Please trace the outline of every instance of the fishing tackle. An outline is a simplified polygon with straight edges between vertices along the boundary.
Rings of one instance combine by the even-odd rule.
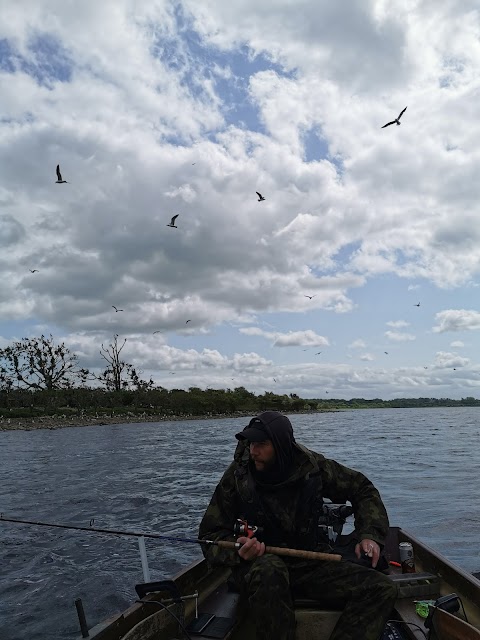
[[[3,513],[0,513],[0,522],[6,522],[29,525],[50,527],[63,529],[114,535],[129,536],[141,538],[150,538],[182,543],[190,543],[211,546],[217,546],[224,549],[237,550],[242,547],[241,543],[225,540],[212,540],[171,536],[154,533],[106,529],[91,526],[87,527],[44,522],[5,517]],[[270,546],[266,546],[265,552],[283,556],[298,557],[315,560],[341,561],[342,556],[337,554]],[[256,532],[258,528],[252,526],[251,530]],[[241,521],[246,523],[248,531],[248,523]]]
[[[238,518],[234,524],[233,532],[234,530],[234,535],[239,536],[244,536],[248,538],[254,538],[259,530],[257,526],[253,525],[249,525],[246,519]]]

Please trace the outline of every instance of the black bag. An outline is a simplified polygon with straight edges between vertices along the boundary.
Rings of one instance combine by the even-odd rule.
[[[395,623],[391,622],[387,622],[386,626],[380,639],[381,640],[407,640],[408,636],[403,633]]]

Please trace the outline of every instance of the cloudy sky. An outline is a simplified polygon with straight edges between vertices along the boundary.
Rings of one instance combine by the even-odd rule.
[[[480,117],[480,13],[477,0],[352,0],[346,4],[329,0],[131,1],[5,0],[0,9],[0,347],[23,337],[51,334],[79,355],[82,366],[101,367],[100,347],[116,333],[127,340],[124,357],[165,388],[244,386],[255,392],[296,393],[305,397],[480,397]],[[406,108],[399,125],[380,128]],[[67,184],[55,184],[57,162]],[[166,226],[175,214],[177,229]]]

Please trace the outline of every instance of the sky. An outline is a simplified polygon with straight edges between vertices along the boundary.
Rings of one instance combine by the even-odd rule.
[[[480,117],[480,9],[476,0],[351,0],[348,4],[326,0],[213,0],[195,1],[67,0],[6,0],[0,6],[0,349],[19,339],[50,334],[79,357],[80,364],[97,372],[105,365],[99,350],[118,334],[126,361],[164,388],[236,388],[313,398],[480,397]],[[399,123],[382,128],[407,107]],[[56,184],[58,163],[65,183]],[[166,226],[176,214],[175,227]]]

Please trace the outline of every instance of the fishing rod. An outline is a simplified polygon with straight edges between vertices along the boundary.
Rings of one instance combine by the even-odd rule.
[[[177,537],[154,533],[106,529],[93,526],[95,520],[91,519],[88,527],[38,521],[25,520],[16,518],[7,518],[0,512],[0,522],[6,522],[20,524],[57,528],[112,535],[120,535],[141,538],[149,538],[165,540],[174,542],[198,544],[210,546],[216,546],[227,549],[234,550],[241,548],[242,544],[237,542],[222,540],[217,541],[194,538]],[[322,560],[339,561],[342,559],[341,555],[280,547],[266,546],[264,552],[281,556],[285,556],[315,560]]]

